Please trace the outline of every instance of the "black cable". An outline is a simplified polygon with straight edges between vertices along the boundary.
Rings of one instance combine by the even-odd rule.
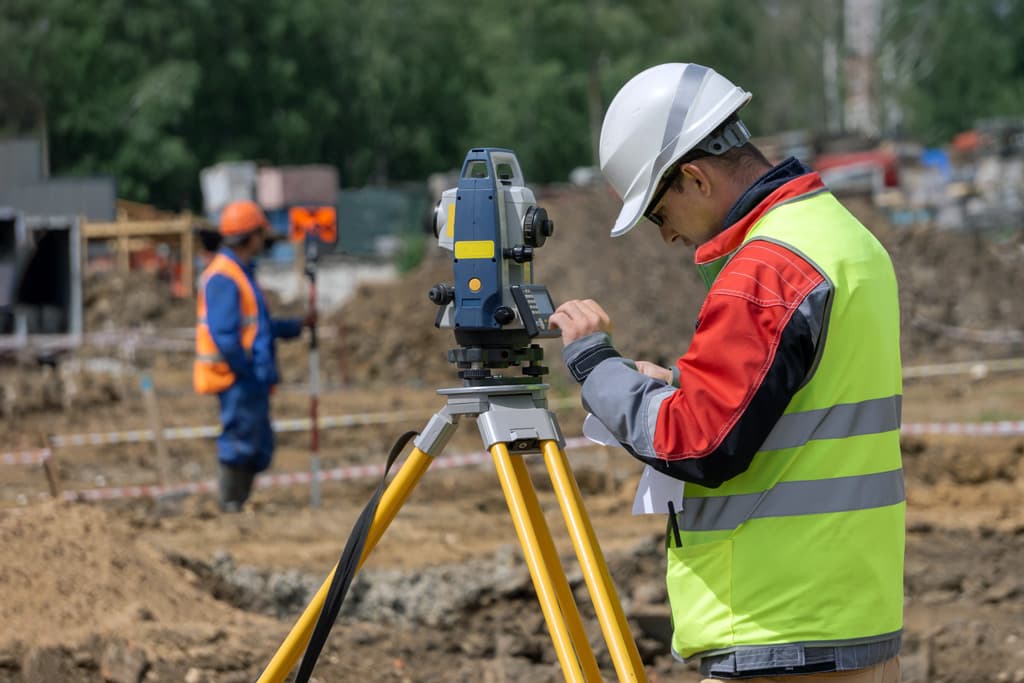
[[[388,474],[392,465],[407,443],[419,433],[411,430],[398,438],[389,454],[382,479],[375,492],[355,523],[340,558],[314,630],[306,649],[294,683],[308,683],[318,658],[338,615],[352,580],[355,576],[376,511],[385,488]]]

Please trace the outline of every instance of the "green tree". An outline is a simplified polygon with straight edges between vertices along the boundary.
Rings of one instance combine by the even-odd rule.
[[[605,108],[624,82],[643,68],[665,61],[693,61],[710,65],[756,95],[743,115],[756,135],[798,128],[820,131],[836,121],[838,81],[826,77],[822,66],[826,54],[838,54],[843,0],[635,0],[520,1],[514,4],[492,0],[429,3],[412,0],[255,0],[158,2],[154,0],[7,0],[0,21],[0,132],[47,131],[53,173],[114,173],[122,196],[174,208],[198,204],[198,170],[220,160],[253,159],[274,164],[321,162],[338,166],[344,186],[412,180],[458,165],[469,146],[504,146],[516,149],[530,182],[561,181],[574,166],[595,163],[597,140]],[[893,119],[904,131],[938,142],[982,116],[1024,111],[1024,3],[1001,0],[896,0],[886,4],[880,63],[885,97],[903,117]]]
[[[953,134],[971,127],[976,119],[996,115],[1024,115],[1024,3],[998,0],[899,0],[888,7],[884,20],[884,75],[888,97],[898,108],[893,124],[898,130],[933,144],[945,143]]]

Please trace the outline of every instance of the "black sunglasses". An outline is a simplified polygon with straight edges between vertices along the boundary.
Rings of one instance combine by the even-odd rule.
[[[680,172],[680,164],[673,164],[672,170],[662,178],[643,215],[648,220],[660,228],[663,224],[662,218],[654,213],[661,200],[675,181]]]

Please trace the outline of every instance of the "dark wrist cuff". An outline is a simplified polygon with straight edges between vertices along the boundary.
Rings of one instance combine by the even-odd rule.
[[[582,384],[597,365],[607,359],[620,357],[620,354],[609,344],[600,344],[590,347],[580,353],[567,363],[567,367],[572,375],[578,382]]]

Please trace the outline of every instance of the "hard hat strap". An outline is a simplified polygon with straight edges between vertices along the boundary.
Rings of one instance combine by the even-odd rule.
[[[721,155],[733,148],[739,147],[747,143],[751,137],[748,130],[741,120],[736,119],[710,135],[696,145],[693,149],[698,149],[713,155]]]

